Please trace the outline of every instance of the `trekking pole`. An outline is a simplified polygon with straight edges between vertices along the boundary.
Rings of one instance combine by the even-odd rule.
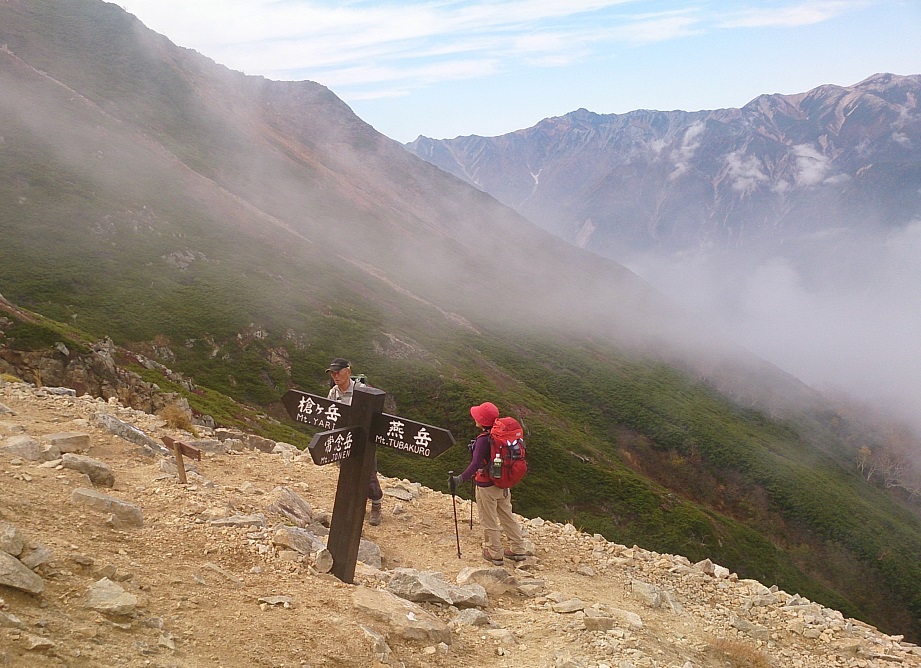
[[[458,558],[461,558],[461,552],[458,527],[456,503],[456,498],[455,493],[456,489],[453,470],[449,472],[450,488],[452,499],[452,503],[454,515],[454,521],[457,549],[457,554]]]
[[[472,531],[473,527],[473,511],[475,496],[475,483],[471,480],[472,490],[472,497],[470,501],[470,516],[469,527]]]

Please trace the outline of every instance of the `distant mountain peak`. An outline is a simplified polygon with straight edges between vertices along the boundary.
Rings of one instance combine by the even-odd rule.
[[[827,84],[799,94],[762,94],[741,108],[694,112],[637,110],[622,114],[601,115],[581,108],[562,116],[544,119],[532,127],[495,138],[474,137],[414,142],[406,148],[445,170],[476,185],[554,234],[609,257],[623,259],[625,255],[655,248],[677,250],[697,247],[765,243],[784,244],[786,240],[814,233],[830,217],[846,229],[903,225],[921,215],[921,108],[921,75],[902,76],[880,72],[852,86]]]

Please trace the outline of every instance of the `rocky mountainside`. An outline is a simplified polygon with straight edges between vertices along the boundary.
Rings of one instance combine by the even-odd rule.
[[[903,225],[921,216],[921,105],[921,75],[878,74],[852,86],[827,85],[796,95],[762,95],[741,108],[691,112],[638,110],[624,114],[601,115],[582,109],[506,135],[491,138],[472,136],[439,141],[421,137],[406,146],[411,152],[487,192],[559,237],[608,257],[622,259],[640,251],[675,252],[704,247],[795,248],[791,253],[807,253],[815,247],[829,253],[848,240],[849,230],[872,234]]]
[[[195,435],[173,429],[156,416],[62,389],[0,381],[0,666],[132,667],[471,666],[581,668],[781,668],[921,666],[921,648],[766,583],[740,578],[720,565],[618,544],[539,518],[522,518],[533,553],[523,562],[496,567],[480,559],[480,529],[470,502],[445,495],[404,480],[385,478],[385,520],[379,527],[366,526],[354,585],[333,578],[324,544],[336,480],[336,467],[319,467],[297,449],[237,431],[203,429]],[[166,435],[198,445],[206,453],[200,462],[191,462],[188,485],[178,482],[174,459],[157,444]]]

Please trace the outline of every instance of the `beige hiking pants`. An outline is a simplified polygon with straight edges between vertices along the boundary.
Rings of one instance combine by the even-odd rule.
[[[477,505],[478,515],[484,530],[484,546],[494,558],[503,558],[502,532],[504,532],[510,543],[510,549],[512,553],[520,554],[526,552],[520,527],[512,513],[511,496],[510,490],[499,488],[495,486],[484,487],[476,486],[475,496]]]

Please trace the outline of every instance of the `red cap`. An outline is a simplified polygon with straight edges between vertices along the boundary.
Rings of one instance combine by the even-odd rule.
[[[492,402],[485,402],[477,406],[470,407],[470,413],[473,418],[480,426],[491,427],[499,416],[499,410]]]

